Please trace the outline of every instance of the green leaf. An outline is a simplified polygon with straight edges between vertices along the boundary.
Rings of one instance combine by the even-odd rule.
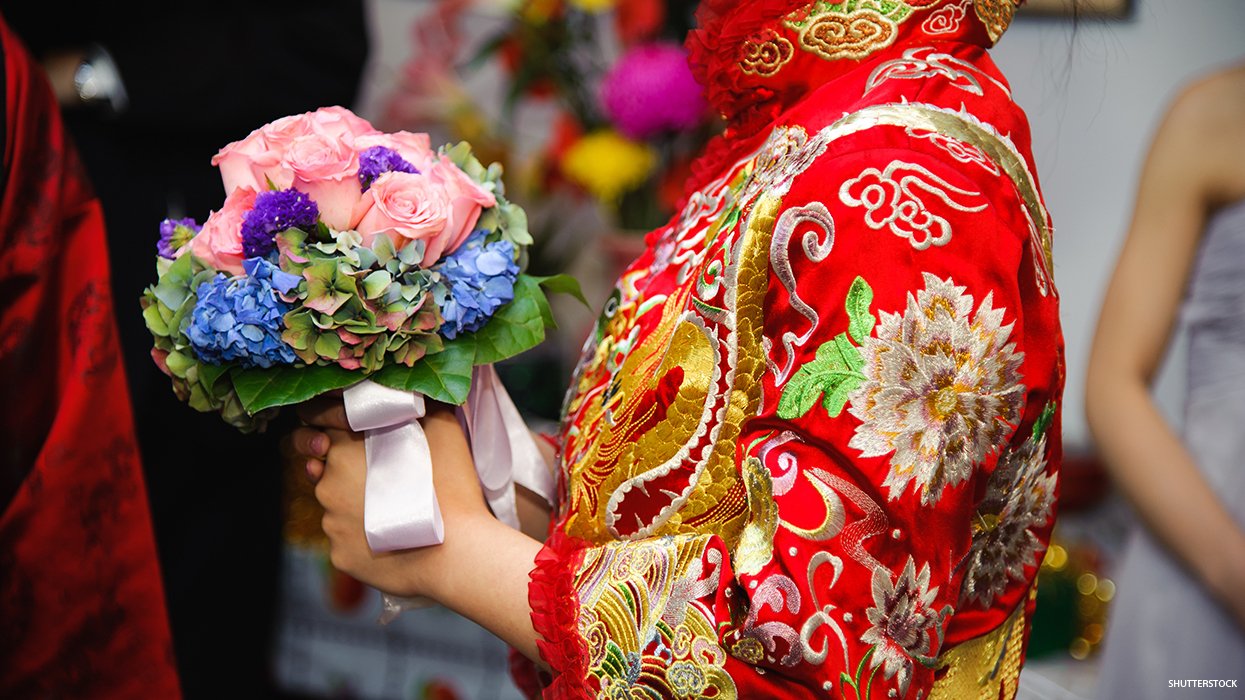
[[[215,392],[217,380],[228,373],[229,368],[224,366],[212,365],[201,363],[198,366],[199,381],[207,390]]]
[[[799,418],[807,414],[821,394],[821,389],[816,383],[812,372],[806,371],[813,363],[809,363],[795,373],[783,388],[780,398],[777,413],[778,417],[788,420]]]
[[[805,416],[820,397],[829,417],[836,417],[841,414],[851,393],[867,379],[862,372],[863,360],[857,348],[849,342],[845,334],[839,334],[833,341],[825,343],[818,348],[815,359],[801,366],[791,377],[781,393],[777,413],[780,418],[793,419]]]
[[[857,276],[848,291],[845,305],[849,320],[849,332],[852,338],[859,343],[863,343],[865,338],[870,336],[876,321],[870,309],[873,299],[873,291],[864,278]]]
[[[1056,413],[1057,405],[1056,401],[1049,401],[1033,425],[1032,436],[1034,440],[1039,440],[1049,427]]]
[[[311,365],[303,367],[285,366],[266,369],[233,369],[230,374],[234,388],[243,406],[249,414],[253,415],[266,408],[300,403],[331,390],[349,386],[365,378],[364,373],[346,370],[336,365]]]
[[[491,364],[516,355],[537,345],[544,340],[546,326],[552,319],[538,278],[519,274],[515,287],[515,298],[496,312],[486,325],[473,334],[476,346],[474,364]]]
[[[394,365],[387,367],[372,375],[370,379],[385,386],[404,391],[417,391],[434,400],[459,406],[466,401],[470,388],[475,348],[469,337],[459,337],[449,344],[440,352],[425,356],[412,367]]]
[[[574,277],[564,274],[532,278],[544,289],[552,293],[569,294],[582,303],[586,308],[590,308],[590,303],[586,300],[579,283]]]
[[[856,390],[865,379],[847,375],[823,393],[823,406],[830,417],[838,417],[843,411],[852,392]]]

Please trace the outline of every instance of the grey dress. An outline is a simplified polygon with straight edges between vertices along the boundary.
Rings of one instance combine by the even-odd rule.
[[[1116,576],[1118,594],[1113,603],[1099,682],[1099,698],[1139,700],[1154,698],[1245,698],[1245,633],[1233,620],[1148,533],[1138,527],[1128,544],[1121,567]],[[1201,243],[1182,314],[1189,333],[1188,382],[1183,439],[1204,476],[1240,525],[1245,528],[1245,200],[1219,210],[1210,220]],[[1186,679],[1235,679],[1239,688],[1171,687],[1169,681]],[[1217,533],[1205,532],[1204,537],[1215,538]]]

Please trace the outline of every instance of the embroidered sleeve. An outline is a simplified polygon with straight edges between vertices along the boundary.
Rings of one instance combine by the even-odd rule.
[[[995,697],[1013,690],[1022,652],[1027,596],[1054,517],[1059,338],[1055,300],[1038,290],[1028,223],[1009,181],[929,150],[876,149],[822,157],[779,194],[763,193],[740,210],[740,226],[766,242],[769,273],[761,307],[763,356],[755,369],[761,399],[737,435],[734,460],[740,488],[727,491],[743,514],[741,529],[628,538],[595,547],[557,535],[542,554],[531,588],[536,626],[556,678],[544,697],[672,698],[803,697],[899,698],[963,697],[964,683],[989,685]]]

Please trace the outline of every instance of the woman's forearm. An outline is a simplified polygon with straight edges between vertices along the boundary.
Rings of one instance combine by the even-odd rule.
[[[1140,379],[1132,380],[1091,368],[1087,397],[1087,411],[1090,424],[1109,470],[1150,530],[1220,599],[1241,594],[1233,588],[1245,584],[1245,534],[1207,482],[1188,451],[1158,411],[1145,384]]]
[[[447,530],[445,543],[434,549],[438,552],[427,570],[436,572],[427,583],[429,597],[482,626],[532,660],[541,662],[536,643],[537,635],[532,625],[528,597],[529,576],[542,545],[536,540],[495,520],[491,516],[485,515],[452,531]]]

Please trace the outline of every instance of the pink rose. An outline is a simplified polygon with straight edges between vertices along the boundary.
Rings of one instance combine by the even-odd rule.
[[[321,220],[332,229],[340,231],[352,228],[356,222],[352,213],[363,196],[358,178],[358,155],[351,141],[316,131],[293,139],[286,150],[281,165],[292,174],[291,186],[309,196],[317,205]]]
[[[227,196],[221,209],[211,213],[198,234],[193,238],[188,246],[184,246],[179,253],[189,249],[192,254],[214,268],[236,275],[242,275],[243,248],[241,230],[244,215],[253,208],[257,192],[250,188],[236,188]]]
[[[275,144],[270,142],[265,130],[293,117],[287,117],[263,128],[254,131],[244,139],[228,144],[212,158],[212,164],[219,167],[225,190],[227,195],[239,188],[249,188],[254,190],[267,189],[267,179],[273,180],[278,186],[282,186],[278,181],[283,179],[278,167],[283,153]]]
[[[429,136],[425,133],[414,133],[402,131],[391,133],[383,133],[360,136],[355,140],[356,150],[361,152],[369,148],[378,146],[388,148],[396,152],[406,161],[422,171],[437,157],[435,153],[431,148]]]
[[[446,254],[452,253],[469,237],[479,219],[482,209],[495,206],[496,200],[493,194],[480,185],[443,155],[426,172],[430,178],[447,192],[452,210],[446,225],[446,243],[442,250],[437,250],[437,257],[432,257],[433,262],[438,259],[442,251]]]
[[[293,143],[300,138],[315,134],[325,139],[343,141],[350,146],[357,137],[379,133],[371,124],[344,108],[335,106],[320,109],[314,112],[284,117],[257,129],[240,141],[229,144],[213,158],[212,163],[220,168],[227,195],[238,187],[249,187],[258,191],[267,190],[269,180],[281,190],[291,186],[295,175],[282,163]]]
[[[445,188],[425,174],[391,172],[380,175],[364,195],[361,215],[357,228],[367,246],[378,235],[388,235],[399,249],[412,240],[423,240],[426,245],[423,263],[430,264],[438,260],[446,245],[447,224],[452,212],[452,202]]]

